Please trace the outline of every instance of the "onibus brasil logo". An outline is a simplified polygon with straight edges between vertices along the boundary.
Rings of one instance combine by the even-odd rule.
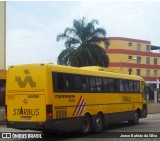
[[[23,79],[19,76],[15,77],[15,80],[18,84],[20,88],[25,88],[27,84],[27,82],[30,86],[31,87],[33,88],[36,87],[36,82],[34,82],[30,74],[29,70],[23,70],[24,74],[25,74],[25,78]]]

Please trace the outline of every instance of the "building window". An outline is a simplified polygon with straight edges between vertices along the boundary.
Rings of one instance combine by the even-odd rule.
[[[128,46],[132,46],[132,43],[130,42],[129,41]]]
[[[137,75],[140,76],[141,74],[141,70],[139,69],[137,69]]]
[[[154,77],[157,77],[157,73],[158,74],[156,69],[155,71],[154,69]]]
[[[137,51],[141,51],[141,44],[137,44]]]
[[[137,57],[137,63],[140,64],[141,64],[141,57]]]
[[[150,58],[148,56],[146,59],[146,64],[149,65],[150,63]]]
[[[146,45],[146,52],[150,52],[150,45]]]
[[[146,76],[149,77],[150,75],[150,70],[146,70]]]
[[[132,56],[128,56],[128,59],[131,60],[132,60]]]
[[[154,58],[154,65],[157,65],[157,58]]]
[[[129,75],[131,75],[132,71],[132,69],[130,67],[128,70]]]

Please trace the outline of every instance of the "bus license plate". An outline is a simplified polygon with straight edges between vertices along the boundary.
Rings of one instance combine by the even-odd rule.
[[[25,116],[21,117],[23,119],[21,120],[28,121],[26,120],[31,120],[31,117],[29,116]]]

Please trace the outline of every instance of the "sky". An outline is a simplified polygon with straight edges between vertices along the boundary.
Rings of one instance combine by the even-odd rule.
[[[150,41],[152,45],[160,46],[160,1],[120,1],[106,1],[26,1],[7,1],[6,10],[6,47],[7,55],[6,62],[7,66],[22,64],[35,63],[57,63],[57,58],[61,51],[65,49],[64,41],[56,42],[56,36],[61,33],[63,33],[66,27],[72,27],[73,19],[81,19],[84,17],[86,17],[88,21],[94,19],[98,20],[99,24],[95,27],[100,27],[104,28],[107,32],[107,37],[122,37],[145,40]]]

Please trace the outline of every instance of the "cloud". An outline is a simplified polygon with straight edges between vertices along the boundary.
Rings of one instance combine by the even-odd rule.
[[[16,62],[21,63],[19,64],[37,62],[43,63],[42,62],[48,63],[46,62],[52,62],[56,63],[55,60],[57,60],[57,54],[59,54],[61,50],[61,48],[57,48],[58,43],[55,40],[55,38],[50,31],[49,33],[47,28],[43,30],[39,31],[21,30],[17,30],[8,32],[7,41],[7,58],[13,58],[9,60],[7,60],[9,65],[10,64],[16,64]]]
[[[151,41],[154,45],[160,45],[160,41],[159,39],[160,35],[159,30],[159,26],[160,18],[157,13],[160,13],[160,2],[156,1],[150,1],[146,2],[142,1],[130,1],[132,2],[124,1],[80,1],[76,2],[72,1],[65,1],[56,2],[58,1],[46,2],[7,2],[7,65],[11,65],[27,63],[35,63],[39,62],[42,63],[52,62],[56,63],[58,55],[64,48],[64,41],[58,42],[56,41],[56,37],[58,34],[63,32],[66,27],[72,27],[72,23],[74,19],[79,19],[85,16],[89,20],[93,19],[97,19],[99,23],[98,27],[102,27],[107,30],[107,36],[115,36],[147,40]]]
[[[14,19],[11,25],[10,23],[12,22],[8,22],[7,27],[7,65],[11,65],[29,63],[38,62],[42,63],[43,62],[47,63],[48,62],[52,62],[56,63],[58,55],[62,50],[63,44],[56,41],[56,37],[60,32],[63,24],[59,24],[60,20],[54,19],[54,18],[51,20],[47,18],[49,22],[47,23],[44,19],[46,18],[41,15],[37,14],[35,17],[35,13],[33,14],[28,13],[25,11],[18,10],[14,10],[12,9],[9,14],[10,14],[8,18],[7,16],[7,21],[12,21],[13,18],[12,13],[14,16],[17,15]],[[21,13],[21,15],[17,14],[15,13]],[[11,12],[14,11],[13,13]],[[53,16],[48,16],[51,17]]]
[[[80,4],[78,9],[77,6],[73,11],[75,10],[77,12],[72,12],[74,16],[78,15],[78,17],[85,16],[90,18],[91,19],[98,19],[99,23],[99,25],[103,27],[107,30],[108,36],[120,36],[124,37],[142,39],[146,40],[150,40],[151,36],[154,36],[150,34],[154,34],[155,28],[159,27],[157,23],[155,22],[160,21],[160,17],[157,16],[157,13],[159,13],[160,2],[156,2],[156,1],[152,2],[148,1],[149,2],[137,1],[130,1],[132,2],[125,1],[117,2],[113,1],[101,2],[96,1],[92,2],[84,2]],[[153,25],[155,26],[153,29]]]

